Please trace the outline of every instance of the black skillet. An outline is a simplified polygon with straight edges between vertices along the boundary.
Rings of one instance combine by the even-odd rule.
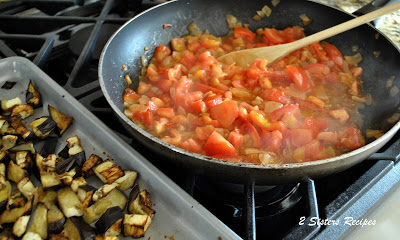
[[[276,165],[258,165],[229,162],[191,153],[163,142],[149,134],[137,126],[125,115],[122,97],[126,86],[122,64],[128,65],[130,77],[136,81],[141,67],[140,57],[151,58],[155,47],[161,44],[169,45],[170,39],[188,34],[187,27],[189,23],[194,22],[203,30],[207,29],[213,34],[219,36],[225,35],[228,31],[227,23],[225,18],[226,14],[233,14],[240,22],[250,24],[250,29],[254,30],[261,27],[271,27],[281,29],[296,25],[303,26],[299,16],[304,13],[314,21],[310,24],[304,27],[305,33],[309,35],[351,19],[353,16],[342,11],[317,3],[304,0],[300,1],[282,0],[276,7],[272,7],[270,1],[258,0],[249,1],[245,0],[232,1],[228,0],[179,0],[160,5],[146,11],[127,22],[110,38],[101,55],[99,66],[99,80],[105,97],[126,128],[136,139],[154,151],[163,155],[174,164],[192,169],[197,173],[220,178],[229,181],[244,183],[250,183],[254,181],[258,184],[276,184],[301,181],[308,178],[315,178],[332,174],[346,169],[360,162],[381,148],[396,132],[400,128],[400,123],[388,123],[387,119],[399,110],[399,94],[394,97],[389,97],[389,89],[385,87],[387,79],[392,76],[396,76],[395,85],[399,86],[400,68],[400,56],[399,49],[376,29],[370,25],[364,25],[326,40],[338,47],[344,55],[355,55],[351,50],[353,46],[358,46],[359,50],[363,57],[361,65],[365,71],[362,76],[364,93],[370,93],[374,100],[372,105],[362,110],[364,117],[364,123],[361,129],[380,129],[385,132],[384,136],[374,141],[370,140],[368,144],[361,148],[334,158],[304,163]],[[255,21],[251,18],[266,4],[272,8],[272,15],[259,21]],[[169,28],[163,28],[163,24],[172,24]],[[372,52],[379,52],[379,58]]]

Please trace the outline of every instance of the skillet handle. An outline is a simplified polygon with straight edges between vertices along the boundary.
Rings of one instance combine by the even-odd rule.
[[[384,147],[377,152],[373,154],[365,160],[390,160],[394,162],[397,162],[400,158],[400,139],[399,134],[396,134]]]

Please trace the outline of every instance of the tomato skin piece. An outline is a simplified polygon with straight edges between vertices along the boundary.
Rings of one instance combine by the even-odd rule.
[[[314,139],[318,134],[320,132],[320,128],[317,122],[314,117],[307,117],[304,121],[302,125],[302,127],[306,129],[310,129],[312,131]]]
[[[220,123],[222,127],[227,128],[229,128],[231,125],[239,115],[239,108],[236,101],[232,100],[227,100],[215,106],[210,109],[210,114],[212,118],[216,120]]]
[[[326,52],[329,58],[341,69],[343,69],[343,56],[342,54],[334,45],[330,44],[326,44],[325,46],[324,44],[324,49]]]
[[[214,92],[214,93],[223,95],[226,92],[219,89],[215,88],[204,84],[196,82],[194,85],[194,89],[200,91],[204,93],[206,93],[210,91]]]
[[[257,34],[248,29],[241,27],[235,27],[234,32],[234,36],[237,38],[241,38],[246,41],[251,41],[255,39]]]
[[[161,62],[163,59],[171,54],[171,50],[166,46],[161,44],[161,45],[158,46],[155,50],[154,54],[154,58],[159,62]]]
[[[268,40],[270,43],[275,44],[281,44],[286,43],[286,41],[285,37],[279,30],[272,28],[266,28],[264,31],[264,35]]]
[[[263,131],[262,130],[260,138],[261,136],[262,147],[268,151],[276,153],[279,153],[281,150],[281,148],[283,136],[281,132],[277,130],[275,130],[271,132],[267,131]]]
[[[309,143],[313,140],[313,134],[312,130],[308,129],[291,129],[289,133],[292,144],[297,147],[300,147]]]
[[[173,108],[159,108],[157,109],[156,110],[157,114],[164,117],[169,118],[173,118],[175,116],[175,112]]]
[[[279,88],[279,89],[274,88],[270,90],[267,95],[267,100],[270,101],[281,102],[279,103],[285,104],[289,103],[291,101],[290,97],[286,94],[286,92],[283,88]]]
[[[234,146],[219,133],[215,130],[210,136],[207,141],[204,145],[203,148],[206,153],[210,156],[221,155],[237,155],[237,152]]]
[[[308,81],[308,77],[304,70],[301,68],[295,65],[287,65],[286,67],[286,71],[289,76],[289,77],[300,89],[304,91],[308,89],[309,87]]]
[[[228,136],[228,140],[237,150],[242,145],[244,140],[244,136],[242,134],[232,131],[231,131]]]
[[[207,108],[211,108],[221,103],[222,103],[223,99],[222,101],[222,96],[218,94],[216,95],[210,96],[205,99],[204,100],[205,103]]]
[[[299,105],[295,104],[291,104],[282,107],[274,111],[270,114],[271,120],[274,122],[278,121],[288,112],[294,114],[299,110]]]
[[[254,126],[250,123],[245,123],[241,126],[241,130],[244,134],[248,134],[251,137],[252,141],[252,147],[257,148],[261,147],[261,141],[260,136],[258,132]]]

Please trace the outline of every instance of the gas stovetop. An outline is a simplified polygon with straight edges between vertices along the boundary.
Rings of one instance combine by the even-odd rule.
[[[396,164],[400,154],[400,132],[385,147],[365,161],[350,169],[328,177],[316,180],[310,179],[302,183],[274,186],[246,186],[221,182],[216,183],[204,176],[198,176],[160,160],[160,156],[150,154],[146,147],[134,141],[119,123],[101,92],[97,76],[97,66],[101,50],[108,39],[116,29],[132,17],[144,10],[159,3],[159,1],[97,0],[28,0],[0,2],[0,57],[21,56],[30,59],[76,98],[127,142],[185,190],[230,228],[245,239],[283,239],[306,239],[311,238],[328,239],[344,237],[353,225],[369,224],[369,219],[363,218],[368,210],[372,209],[393,186],[400,181],[400,165]]]

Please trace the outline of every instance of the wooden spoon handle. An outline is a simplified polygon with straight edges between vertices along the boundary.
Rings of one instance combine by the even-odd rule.
[[[323,40],[356,27],[369,22],[377,18],[400,9],[400,2],[398,2],[364,15],[332,27],[304,38],[298,40],[294,42],[289,46],[288,53],[311,44],[315,42]]]

